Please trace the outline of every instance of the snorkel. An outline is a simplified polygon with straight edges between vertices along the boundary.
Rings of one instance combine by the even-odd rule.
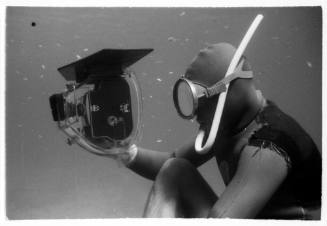
[[[195,148],[196,152],[200,154],[204,154],[208,152],[211,148],[214,143],[219,127],[224,107],[229,87],[229,82],[226,85],[226,91],[220,94],[218,99],[214,116],[210,131],[206,143],[202,146],[205,135],[205,131],[200,128],[199,132],[196,138],[195,144]],[[263,18],[264,15],[258,14],[250,26],[237,49],[226,72],[224,77],[226,77],[234,72],[242,56],[244,51],[247,46],[253,35]]]

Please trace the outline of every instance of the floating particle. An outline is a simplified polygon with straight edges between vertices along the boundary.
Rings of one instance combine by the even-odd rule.
[[[43,79],[44,77],[43,73],[42,75],[41,73],[40,78]]]
[[[229,29],[229,25],[225,25],[224,28],[225,29]]]
[[[168,38],[168,41],[175,42],[177,41],[177,39],[171,36],[171,37]]]
[[[184,11],[179,14],[180,16],[184,16],[186,13]]]
[[[169,72],[170,75],[174,74],[174,72]]]
[[[147,76],[147,73],[145,72],[140,73],[143,75],[141,76]]]
[[[43,70],[47,67],[45,65],[41,65],[41,66]]]
[[[155,116],[153,115],[151,115],[151,118],[155,118]]]
[[[272,37],[271,39],[275,40],[279,40],[281,38],[277,36]]]
[[[311,68],[313,67],[312,63],[310,61],[306,61],[307,66]]]
[[[156,141],[157,143],[161,143],[162,141],[162,139],[157,139]]]
[[[84,48],[83,51],[86,52],[90,49],[87,48]]]
[[[27,97],[28,100],[32,100],[32,97],[30,96]]]
[[[26,77],[24,77],[23,80],[26,81],[29,79]]]
[[[168,132],[171,132],[173,130],[170,128],[169,127]]]
[[[24,126],[22,124],[18,124],[17,127],[22,128]]]
[[[156,63],[154,64],[160,64],[164,62],[162,60],[158,60],[154,62]]]
[[[185,42],[188,42],[190,39],[189,38],[185,38]]]
[[[210,32],[207,30],[203,33],[208,34]]]
[[[155,79],[159,82],[162,82],[162,79],[160,78]]]
[[[148,97],[153,98],[153,96],[151,95]]]
[[[16,74],[21,74],[21,72],[17,70],[16,71],[15,70]]]
[[[76,57],[77,59],[81,59],[82,57],[81,56],[77,54]]]
[[[38,47],[41,48],[44,46],[42,44],[38,44]]]
[[[56,43],[56,44],[58,47],[63,46],[59,43]]]
[[[43,137],[43,135],[39,134],[38,135],[38,139],[42,139]]]
[[[12,39],[9,41],[12,43],[14,43],[14,40]]]
[[[287,55],[286,58],[288,58],[288,59],[292,57],[289,55]]]

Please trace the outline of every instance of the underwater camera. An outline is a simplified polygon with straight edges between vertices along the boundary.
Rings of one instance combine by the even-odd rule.
[[[128,67],[145,56],[150,53],[153,49],[128,49],[124,50],[116,49],[104,49],[94,54],[57,69],[68,82],[65,92],[51,95],[49,99],[52,112],[53,120],[57,122],[59,129],[63,131],[68,137],[68,144],[76,143],[88,151],[100,155],[110,154],[110,150],[117,148],[123,148],[127,146],[136,139],[139,129],[141,113],[141,95],[135,74],[126,69]]]

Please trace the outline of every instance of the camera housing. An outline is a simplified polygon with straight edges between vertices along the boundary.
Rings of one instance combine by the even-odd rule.
[[[141,117],[141,95],[135,74],[126,69],[154,49],[129,49],[125,50],[117,49],[104,49],[85,58],[59,68],[58,70],[68,83],[66,91],[62,93],[58,93],[50,96],[49,100],[53,118],[58,124],[59,128],[67,134],[71,140],[75,141],[85,148],[85,144],[103,152],[114,147],[119,147],[127,145],[137,136]]]

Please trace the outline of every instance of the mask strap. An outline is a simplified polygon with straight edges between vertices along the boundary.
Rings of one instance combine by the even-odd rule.
[[[210,97],[215,95],[226,91],[226,85],[230,83],[232,81],[238,78],[253,78],[253,72],[251,71],[245,71],[237,70],[242,64],[243,66],[243,61],[238,67],[235,72],[227,76],[226,77],[207,89],[207,97]]]

